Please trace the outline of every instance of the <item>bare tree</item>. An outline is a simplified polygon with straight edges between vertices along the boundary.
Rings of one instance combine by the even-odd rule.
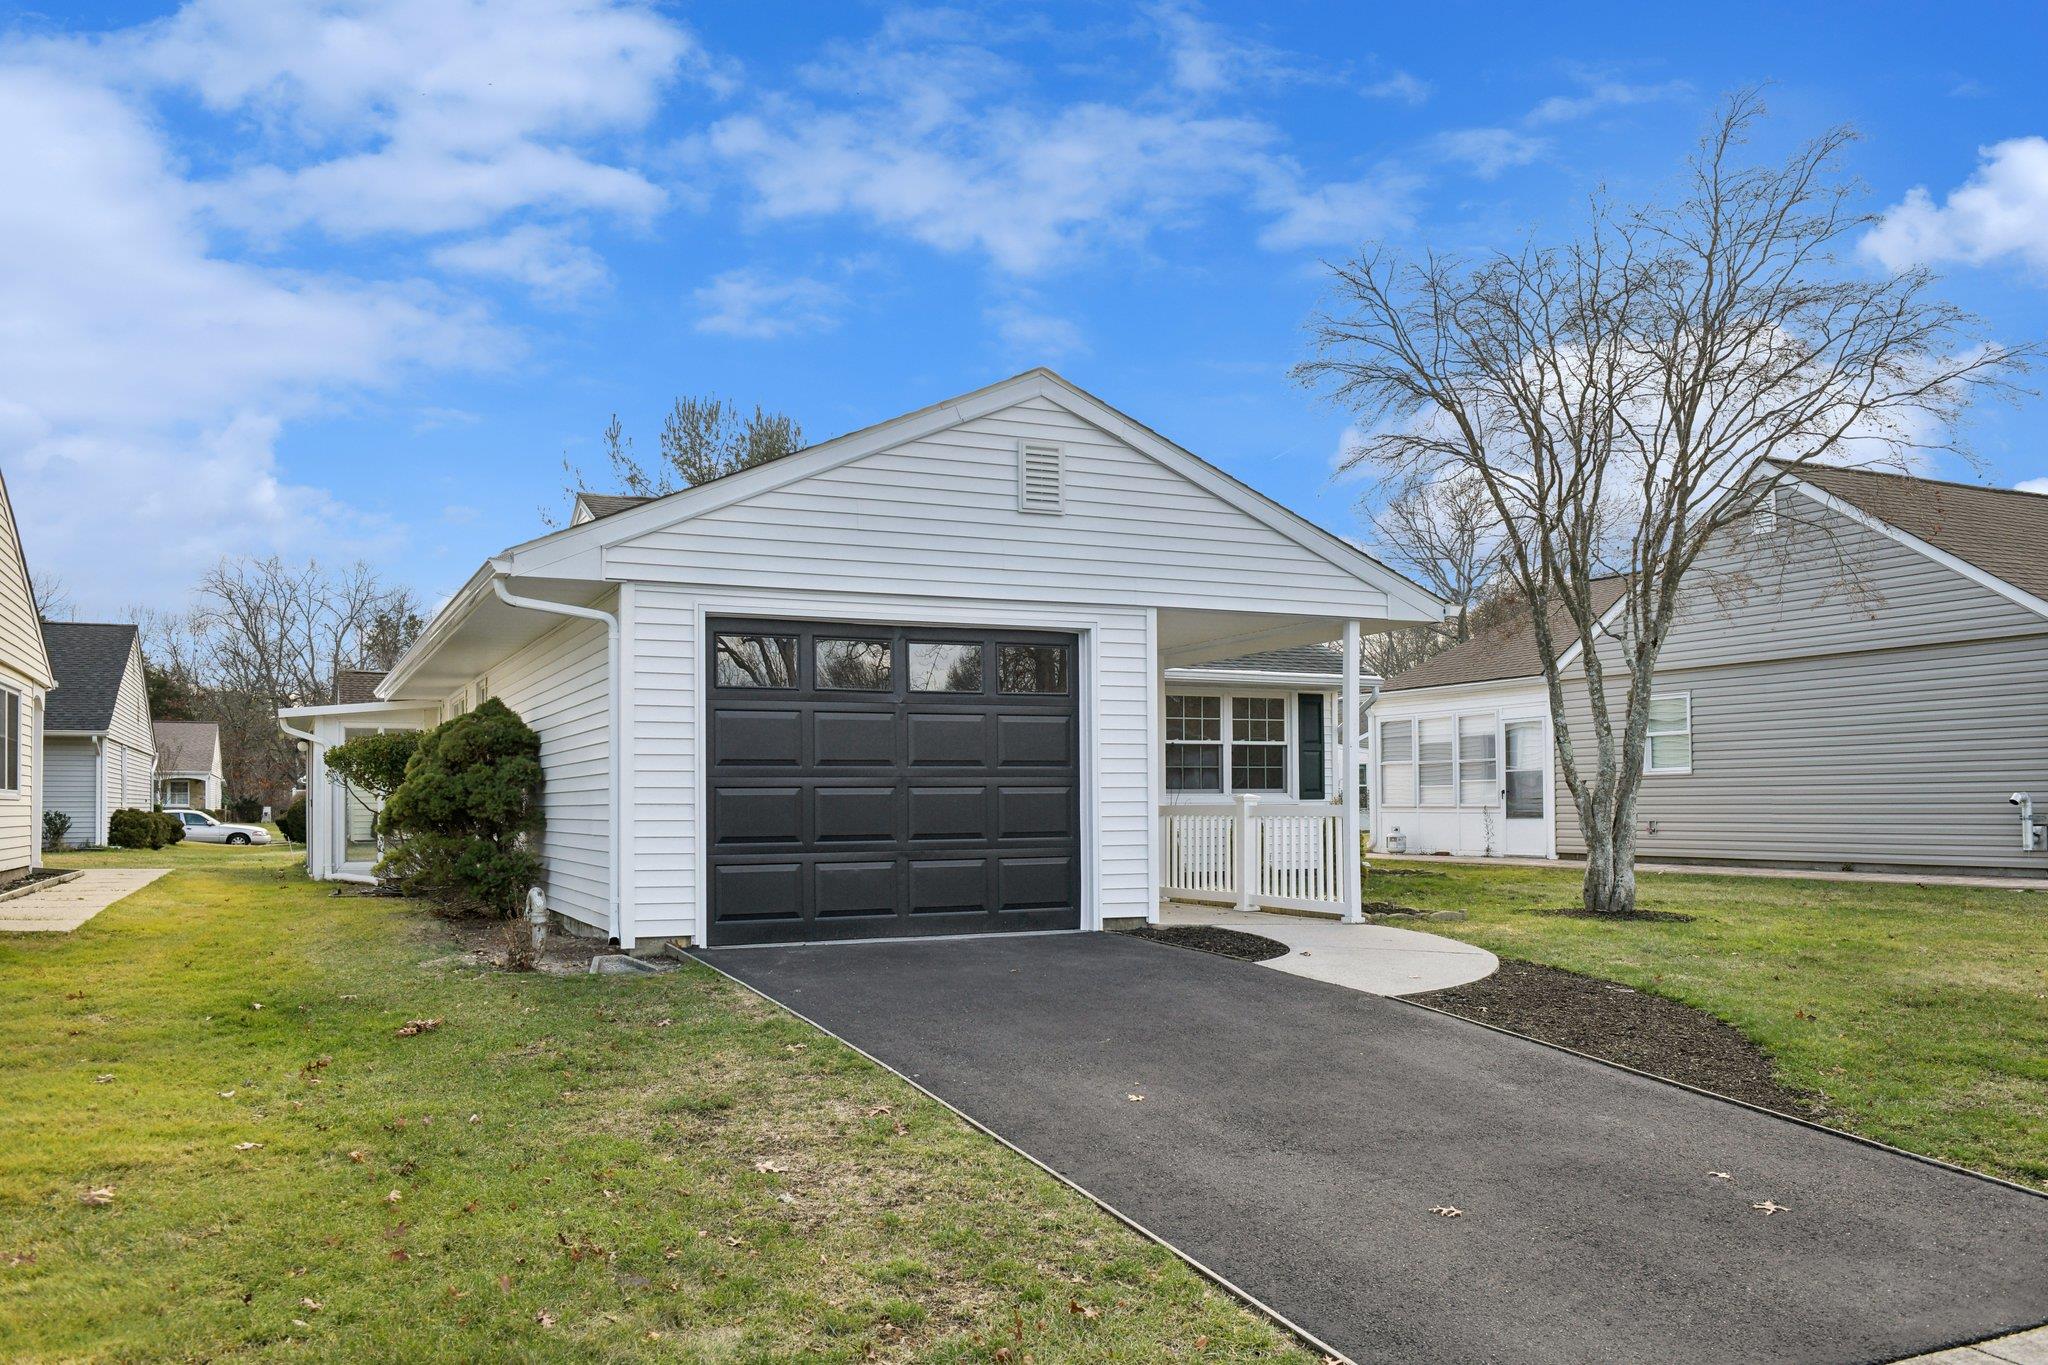
[[[1502,530],[1504,571],[1527,602],[1545,678],[1558,758],[1588,848],[1583,904],[1598,913],[1634,911],[1635,809],[1644,766],[1653,671],[1674,619],[1681,579],[1713,539],[1763,506],[1782,482],[1812,463],[1903,468],[1928,451],[1956,449],[1955,424],[1973,397],[2011,391],[2036,350],[1994,343],[1975,317],[1934,297],[1926,271],[1873,273],[1842,255],[1865,224],[1839,160],[1853,133],[1838,128],[1804,145],[1780,165],[1745,164],[1743,143],[1763,109],[1754,91],[1731,96],[1691,158],[1677,200],[1622,208],[1597,201],[1575,240],[1467,261],[1430,254],[1405,262],[1374,251],[1334,269],[1336,305],[1315,320],[1313,355],[1296,373],[1366,416],[1370,431],[1354,462],[1403,477],[1468,478],[1486,491]],[[1556,612],[1588,646],[1577,655],[1585,700],[1569,706]],[[1594,580],[1619,572],[1627,586],[1611,617],[1595,611]]]
[[[787,414],[768,412],[757,404],[750,415],[726,399],[686,396],[677,398],[660,431],[658,458],[643,463],[615,413],[602,434],[611,490],[642,497],[660,496],[775,459],[804,447],[801,427]],[[570,480],[565,491],[571,496],[591,489],[582,470],[564,460],[564,469]]]
[[[31,570],[29,578],[31,592],[40,620],[67,621],[74,619],[76,612],[75,600],[62,576],[39,570]]]
[[[1364,641],[1366,665],[1385,678],[1425,661],[1451,645],[1471,638],[1478,602],[1497,572],[1502,536],[1491,500],[1476,480],[1412,477],[1390,479],[1379,506],[1370,513],[1370,541],[1383,557],[1456,608],[1444,621],[1374,634]]]

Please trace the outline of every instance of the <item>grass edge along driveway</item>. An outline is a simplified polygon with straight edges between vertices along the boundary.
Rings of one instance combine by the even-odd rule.
[[[1483,946],[1503,957],[1539,962],[1658,993],[1713,1013],[1738,1028],[1769,1055],[1783,1083],[1823,1098],[1827,1123],[1882,1142],[2048,1190],[2048,890],[1948,887],[1646,872],[1641,878],[1641,906],[1694,916],[1691,923],[1607,923],[1537,913],[1577,903],[1577,870],[1386,862],[1368,875],[1367,899],[1468,913],[1467,922],[1429,923],[1427,929]]]
[[[1313,1359],[1270,1324],[1063,1185],[847,1049],[700,967],[652,978],[514,976],[466,967],[416,907],[308,883],[290,849],[183,849],[53,857],[65,865],[175,865],[180,869],[71,934],[0,939],[0,1242],[0,1358],[112,1358],[240,1354],[439,1358],[678,1355],[702,1359],[999,1361]],[[440,1021],[401,1038],[407,1020]]]

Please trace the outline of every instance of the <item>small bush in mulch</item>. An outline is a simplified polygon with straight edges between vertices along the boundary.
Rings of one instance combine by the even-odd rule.
[[[1647,910],[1638,910],[1622,913],[1592,911],[1581,907],[1557,907],[1526,910],[1522,912],[1544,916],[1583,919],[1611,923],[1646,922],[1673,923],[1694,923],[1695,916],[1681,913]]]
[[[1133,937],[1180,947],[1193,949],[1248,962],[1258,962],[1285,955],[1290,949],[1283,943],[1252,933],[1212,925],[1188,925],[1166,926],[1144,925],[1124,932]]]
[[[1811,1119],[1825,1116],[1825,1106],[1818,1098],[1786,1086],[1776,1079],[1767,1055],[1732,1026],[1702,1010],[1613,982],[1538,964],[1504,959],[1495,975],[1465,985],[1408,997],[1417,1002],[1774,1111]]]

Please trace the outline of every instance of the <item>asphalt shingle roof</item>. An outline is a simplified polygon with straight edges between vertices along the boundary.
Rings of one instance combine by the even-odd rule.
[[[40,623],[46,651],[58,686],[47,697],[44,724],[48,731],[104,732],[111,723],[126,666],[138,633],[135,625],[44,621]]]
[[[155,722],[153,730],[162,771],[208,773],[213,770],[219,727],[212,723],[174,722]]]
[[[1796,477],[1870,515],[2036,597],[2048,598],[2048,495],[1871,471],[1803,466]]]
[[[577,494],[577,501],[590,511],[593,517],[600,519],[642,505],[655,499],[651,497],[627,495],[611,495],[583,492]]]
[[[1306,676],[1342,676],[1342,647],[1319,644],[1252,653],[1198,666],[1205,670],[1218,671],[1235,671],[1300,674]],[[1361,676],[1372,677],[1370,670],[1361,664]]]
[[[1539,676],[1542,670],[1533,617],[1517,617],[1474,633],[1472,638],[1388,679],[1382,690],[1389,692],[1466,683]],[[1616,576],[1598,580],[1591,586],[1595,615],[1606,612],[1623,594],[1626,579]],[[1550,627],[1560,654],[1578,640],[1578,633],[1562,606],[1553,604],[1550,613]]]
[[[385,676],[385,672],[380,670],[339,669],[336,674],[334,703],[348,705],[376,702],[375,687]]]

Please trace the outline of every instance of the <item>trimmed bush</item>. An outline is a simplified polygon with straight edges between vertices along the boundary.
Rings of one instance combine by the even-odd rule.
[[[108,823],[108,843],[114,847],[158,849],[164,845],[165,837],[160,813],[133,808],[122,808],[111,812]]]
[[[382,815],[383,829],[397,839],[377,869],[407,892],[426,895],[457,911],[475,910],[507,919],[521,911],[528,889],[540,880],[543,863],[530,843],[543,827],[541,796],[543,780],[537,734],[499,699],[493,698],[421,735],[402,781],[390,795]]]
[[[287,841],[303,845],[306,841],[307,812],[304,793],[298,793],[277,819],[279,830]]]
[[[61,849],[73,823],[69,815],[61,811],[52,810],[44,813],[42,822],[43,828],[43,851],[57,851]]]
[[[325,761],[327,768],[358,789],[381,799],[388,798],[404,781],[410,760],[419,748],[423,735],[418,731],[389,731],[363,735],[326,750]]]
[[[183,841],[186,836],[186,828],[184,822],[177,816],[161,811],[154,813],[159,827],[159,843],[155,847],[174,845]]]

